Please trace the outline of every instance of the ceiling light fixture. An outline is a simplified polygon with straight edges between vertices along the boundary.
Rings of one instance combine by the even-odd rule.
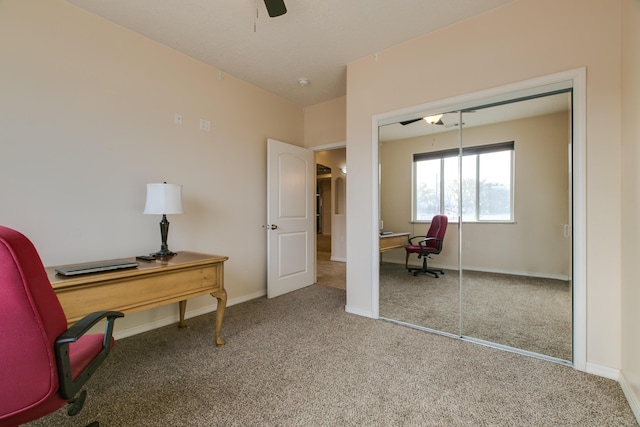
[[[303,87],[307,86],[310,82],[308,78],[304,77],[298,79],[298,84],[302,87]]]
[[[424,117],[424,120],[428,123],[434,125],[441,125],[443,124],[442,120],[443,114],[438,114],[436,115]]]

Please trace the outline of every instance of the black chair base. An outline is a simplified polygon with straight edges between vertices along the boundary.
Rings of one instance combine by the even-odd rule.
[[[408,272],[414,274],[412,275],[417,276],[419,274],[430,274],[434,276],[435,278],[439,278],[439,274],[445,275],[443,274],[445,274],[443,270],[437,269],[431,269],[427,268],[427,258],[425,255],[423,258],[423,264],[421,268],[407,268]]]
[[[445,275],[444,271],[440,270],[428,269],[409,269],[410,274],[412,272],[415,277],[419,274],[430,274],[434,276],[435,278],[439,278],[439,274]]]

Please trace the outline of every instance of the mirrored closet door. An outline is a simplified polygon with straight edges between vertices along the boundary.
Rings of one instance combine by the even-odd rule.
[[[421,118],[380,127],[380,216],[383,226],[381,233],[407,234],[413,246],[419,246],[428,233],[434,216],[444,212],[448,219],[440,253],[432,258],[419,257],[417,253],[410,253],[408,259],[404,247],[381,254],[379,289],[380,316],[411,325],[456,336],[460,335],[460,305],[461,298],[458,272],[459,258],[459,247],[456,200],[458,196],[457,189],[457,157],[459,149],[459,131],[454,127],[428,123]],[[420,269],[426,266],[427,270],[437,266],[441,272],[423,274],[419,271],[408,271],[406,267]],[[435,124],[443,115],[437,114],[432,116]]]
[[[561,91],[434,115],[380,127],[380,216],[383,221],[383,232],[407,233],[411,236],[426,236],[435,215],[447,215],[448,224],[440,252],[429,255],[426,264],[427,272],[422,271],[424,257],[411,253],[406,267],[406,250],[401,248],[381,254],[379,312],[381,317],[420,328],[567,361],[572,360],[571,219],[571,91]]]

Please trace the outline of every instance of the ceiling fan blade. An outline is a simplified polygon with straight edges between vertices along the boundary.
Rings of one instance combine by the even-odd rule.
[[[286,13],[287,11],[286,7],[283,0],[264,0],[268,13],[270,17],[275,17],[280,16]]]
[[[417,122],[424,119],[420,118],[416,118],[418,119],[413,119],[405,121],[401,121],[400,124],[404,126],[412,123]]]
[[[401,121],[400,124],[404,126],[427,118],[418,118],[416,119],[412,119],[404,121]],[[436,122],[432,122],[426,121],[429,123],[435,125],[444,125],[444,121],[443,123],[441,116]]]

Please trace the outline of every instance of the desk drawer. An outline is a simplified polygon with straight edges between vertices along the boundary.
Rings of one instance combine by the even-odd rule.
[[[76,286],[55,290],[69,323],[73,323],[89,313],[101,310],[114,310],[129,313],[148,309],[202,295],[222,289],[222,264],[195,267],[171,271],[161,271],[133,277],[101,280],[88,285]]]
[[[380,250],[382,252],[389,250],[398,248],[402,248],[408,244],[408,240],[409,234],[407,233],[397,234],[391,235],[381,236],[379,240]]]

